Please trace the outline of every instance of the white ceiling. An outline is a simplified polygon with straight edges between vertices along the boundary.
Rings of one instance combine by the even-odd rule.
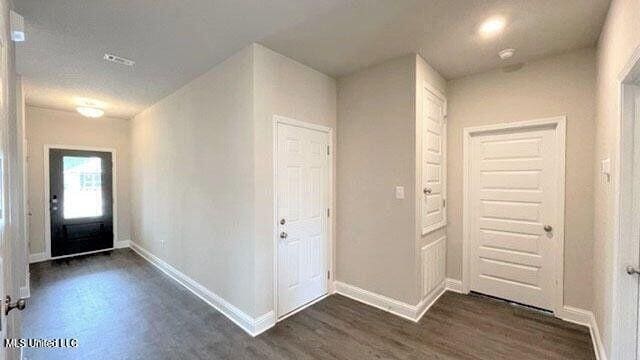
[[[27,42],[18,45],[17,54],[18,72],[24,75],[28,103],[32,105],[73,110],[79,97],[90,98],[103,102],[109,116],[129,118],[209,69],[245,46],[256,41],[332,76],[340,76],[389,58],[413,52],[421,54],[436,70],[449,79],[494,68],[501,65],[496,53],[507,46],[518,49],[513,62],[524,62],[551,54],[594,45],[597,40],[610,0],[285,0],[21,0],[16,3],[17,11],[23,15],[27,24]],[[482,20],[497,13],[509,19],[504,35],[489,40],[480,39],[475,31]],[[130,68],[104,61],[102,57],[107,52],[135,60],[135,67]]]

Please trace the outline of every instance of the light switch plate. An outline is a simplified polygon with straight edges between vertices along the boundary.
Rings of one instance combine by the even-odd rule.
[[[396,186],[395,191],[396,200],[397,199],[404,199],[405,196],[404,191],[404,187],[402,186]]]

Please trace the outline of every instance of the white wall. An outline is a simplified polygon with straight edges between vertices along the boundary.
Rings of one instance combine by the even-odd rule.
[[[597,83],[596,145],[594,167],[599,168],[601,159],[611,158],[615,174],[618,162],[617,153],[619,144],[620,116],[619,107],[620,103],[618,78],[632,55],[640,45],[640,22],[638,18],[640,11],[640,0],[613,0],[599,41],[597,59],[598,76]],[[595,184],[594,246],[597,251],[594,255],[593,272],[593,309],[602,338],[605,350],[610,359],[616,358],[612,351],[613,326],[616,322],[612,315],[613,305],[613,273],[616,268],[614,261],[614,236],[616,219],[614,219],[615,179],[609,184],[603,184],[597,173],[592,177]],[[618,267],[616,271],[623,271]]]
[[[593,254],[593,237],[591,231],[593,220],[593,144],[595,133],[595,53],[593,49],[587,49],[549,58],[527,64],[519,71],[507,73],[500,69],[455,80],[448,82],[449,107],[448,128],[448,219],[447,277],[462,279],[462,248],[463,128],[475,126],[536,119],[563,115],[567,115],[566,166],[565,243],[565,272],[564,276],[565,304],[588,310],[592,308],[592,298],[591,275]]]
[[[29,244],[30,254],[37,254],[45,252],[45,238],[44,211],[45,207],[44,190],[44,148],[45,144],[56,145],[73,145],[112,148],[116,148],[117,203],[118,219],[116,240],[130,240],[130,165],[129,161],[130,151],[129,120],[104,117],[97,119],[89,119],[74,112],[27,106],[25,114],[26,120],[26,133],[28,152],[28,194],[29,212],[33,215],[29,216]]]
[[[421,92],[425,80],[444,90],[445,84],[441,77],[416,55],[407,55],[370,67],[338,80],[338,157],[337,180],[338,187],[337,216],[337,280],[345,283],[413,305],[419,303],[419,284],[418,249],[422,243],[432,241],[438,233],[422,239],[420,229],[416,187],[419,181],[417,152],[419,154],[417,116],[422,111],[416,108],[416,98]],[[395,198],[395,186],[405,186],[405,199],[399,200]]]

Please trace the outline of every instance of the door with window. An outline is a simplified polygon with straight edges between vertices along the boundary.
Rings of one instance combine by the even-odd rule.
[[[51,232],[51,256],[55,257],[113,248],[113,221],[112,156],[111,152],[62,149],[49,149],[49,165],[50,197],[49,201]]]
[[[277,294],[278,300],[277,312],[279,317],[285,315],[326,294],[328,290],[328,247],[329,235],[328,231],[329,177],[330,156],[328,151],[330,142],[328,132],[289,124],[279,123],[277,127],[277,191],[278,243],[277,249],[278,259],[278,290]]]

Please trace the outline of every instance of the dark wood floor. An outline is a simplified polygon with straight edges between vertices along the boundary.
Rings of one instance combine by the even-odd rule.
[[[338,295],[332,296],[280,323],[274,328],[256,338],[251,338],[229,320],[126,248],[107,255],[96,255],[67,261],[38,263],[31,266],[32,294],[24,318],[24,338],[77,338],[80,346],[75,349],[28,349],[24,352],[27,359],[350,359],[595,359],[587,328],[563,322],[555,318],[482,297],[445,293],[417,324]]]

